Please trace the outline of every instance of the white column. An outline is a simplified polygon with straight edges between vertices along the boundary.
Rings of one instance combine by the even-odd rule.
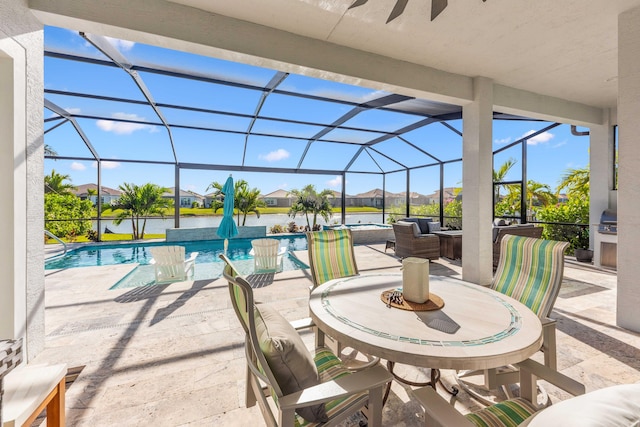
[[[590,220],[590,247],[594,252],[594,264],[600,267],[600,245],[602,236],[598,235],[597,228],[602,212],[609,208],[616,209],[615,200],[611,200],[610,194],[613,190],[614,134],[610,110],[604,109],[602,125],[594,125],[590,127],[590,210],[589,214]],[[606,236],[611,240],[615,236]]]
[[[17,2],[13,0],[0,0],[0,194],[2,198],[0,205],[0,271],[2,275],[0,282],[0,338],[23,338],[23,347],[28,361],[44,348],[44,311],[43,182],[43,27],[31,14],[25,2]]]
[[[618,26],[618,46],[619,50],[618,71],[618,82],[619,86],[618,97],[618,155],[619,159],[618,184],[618,274],[617,297],[617,325],[640,333],[640,316],[637,311],[640,306],[640,261],[638,263],[640,235],[640,182],[638,171],[640,171],[640,145],[637,140],[640,133],[640,42],[640,8],[635,8],[619,15]]]
[[[474,88],[474,98],[473,102],[463,107],[463,221],[462,274],[464,280],[483,285],[490,285],[492,278],[492,245],[491,241],[492,207],[492,137],[493,115],[493,82],[488,78],[478,77],[473,80]]]

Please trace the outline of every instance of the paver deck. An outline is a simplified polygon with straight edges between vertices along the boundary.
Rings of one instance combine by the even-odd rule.
[[[226,281],[221,279],[185,282],[129,289],[109,290],[111,286],[132,269],[131,264],[46,271],[46,349],[35,358],[34,363],[67,363],[69,367],[85,366],[66,394],[67,422],[69,426],[111,426],[115,425],[158,426],[258,426],[263,424],[259,409],[244,407],[244,372],[243,333],[230,305]],[[558,322],[558,363],[560,371],[586,384],[588,391],[611,385],[640,381],[640,335],[615,326],[616,272],[601,271],[568,260],[563,286],[552,315]],[[308,270],[296,270],[265,277],[255,294],[257,300],[275,305],[289,319],[303,318],[308,314],[308,293],[311,282]],[[390,426],[416,426],[422,423],[421,411],[402,385],[394,383],[389,401],[384,409],[383,422]],[[356,257],[362,274],[377,271],[399,271],[401,264],[391,251],[385,254],[385,243],[356,246]],[[442,259],[431,264],[431,274],[460,276],[460,263]],[[463,412],[479,406],[462,394],[456,402],[456,407]],[[549,391],[553,401],[567,397],[550,386]],[[420,376],[424,373],[414,368],[410,375]],[[304,261],[307,256],[305,251],[296,253]],[[312,337],[308,334],[304,339],[311,345]]]

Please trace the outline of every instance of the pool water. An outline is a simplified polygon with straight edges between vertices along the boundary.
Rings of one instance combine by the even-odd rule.
[[[224,250],[222,240],[175,242],[170,243],[162,242],[152,242],[130,243],[86,246],[69,251],[63,257],[55,258],[45,262],[45,269],[61,269],[81,267],[127,264],[140,264],[134,270],[114,285],[111,289],[120,288],[129,288],[153,284],[155,282],[154,267],[148,263],[152,258],[150,248],[155,246],[176,245],[184,246],[187,256],[192,252],[199,252],[196,262],[194,280],[216,279],[222,276],[223,263],[219,256]],[[230,239],[227,254],[241,274],[246,275],[253,273],[253,257],[248,253],[251,249],[251,239]],[[281,240],[280,246],[287,246],[289,251],[307,250],[307,238],[295,236],[277,237],[269,236]],[[282,271],[304,269],[309,267],[288,252],[283,256]]]

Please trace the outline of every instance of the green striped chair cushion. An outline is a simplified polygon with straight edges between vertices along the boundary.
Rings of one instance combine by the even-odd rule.
[[[535,408],[528,400],[521,398],[515,398],[485,408],[477,412],[465,415],[465,417],[478,427],[514,427],[519,425],[536,412]]]
[[[340,229],[336,230],[329,230],[307,233],[309,259],[314,285],[318,286],[332,279],[357,275],[358,271],[354,255],[351,231],[348,229]]]
[[[315,350],[314,360],[316,365],[321,383],[342,377],[351,373],[344,366],[340,360],[335,356],[331,350],[322,347]],[[364,397],[366,393],[361,393],[341,399],[336,399],[325,404],[326,412],[330,419],[350,405],[355,401]],[[308,422],[296,414],[296,426],[313,427],[321,424]]]
[[[568,243],[511,235],[507,235],[502,239],[500,258],[492,288],[523,303],[541,318],[548,316],[555,302],[562,281],[564,266],[564,251]]]

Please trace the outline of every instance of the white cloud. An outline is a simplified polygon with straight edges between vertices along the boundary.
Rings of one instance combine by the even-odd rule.
[[[130,134],[138,130],[148,129],[150,132],[154,132],[154,127],[145,124],[125,122],[118,122],[107,120],[99,120],[95,123],[100,129],[106,132],[112,132],[121,135],[125,135]],[[132,120],[143,120],[145,119],[134,114],[130,114],[119,112],[112,114],[112,117],[119,119]]]
[[[65,109],[69,114],[74,115],[82,113],[80,108],[70,107],[66,107]]]
[[[75,171],[82,171],[86,169],[86,167],[84,164],[77,162],[72,162],[70,166],[71,169]]]
[[[130,50],[134,47],[135,43],[135,42],[124,40],[117,39],[109,37],[105,37],[110,44],[116,48],[121,51],[125,51],[125,52]]]
[[[536,145],[541,143],[545,143],[549,141],[555,137],[552,133],[546,131],[529,139],[528,140],[528,145]],[[523,135],[523,138],[536,132],[537,131],[531,130],[529,131]]]
[[[287,150],[283,149],[277,149],[277,150],[270,152],[269,153],[265,155],[261,154],[258,156],[259,158],[267,161],[268,162],[274,162],[286,159],[290,156],[290,154]]]
[[[494,143],[499,144],[506,144],[511,142],[512,140],[512,138],[510,137],[505,137],[507,138],[500,139],[496,139],[495,138]]]
[[[331,188],[336,188],[341,187],[342,183],[342,177],[340,176],[336,176],[335,178],[326,182],[327,185]]]
[[[101,164],[103,169],[114,169],[119,167],[120,166],[120,162],[106,161],[102,161]],[[97,162],[93,162],[92,165],[93,168],[97,168]]]

